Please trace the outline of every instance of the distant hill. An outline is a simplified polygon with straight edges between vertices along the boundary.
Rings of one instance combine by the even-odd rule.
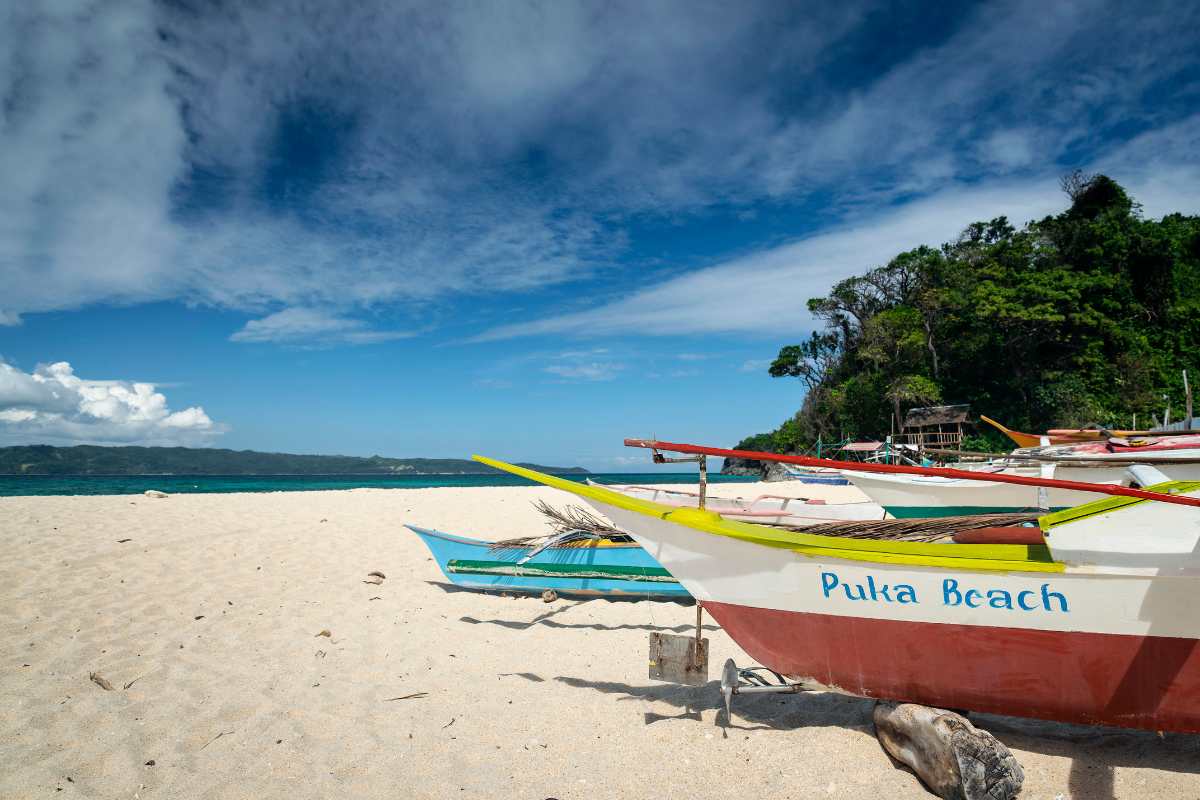
[[[71,447],[31,445],[0,448],[0,475],[93,475],[100,476],[145,475],[284,475],[492,474],[494,469],[470,460],[452,459],[362,457],[290,454],[203,448],[80,445]],[[564,474],[587,474],[588,470],[578,467],[551,467],[532,464],[521,465],[544,472]]]

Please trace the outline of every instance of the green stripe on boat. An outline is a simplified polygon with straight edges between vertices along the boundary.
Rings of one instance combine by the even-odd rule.
[[[451,573],[497,575],[528,577],[611,579],[641,582],[678,583],[664,568],[608,566],[601,565],[582,567],[577,565],[545,563],[518,565],[511,562],[453,559],[447,562],[447,571]]]

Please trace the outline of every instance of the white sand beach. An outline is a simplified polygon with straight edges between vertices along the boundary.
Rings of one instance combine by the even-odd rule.
[[[520,599],[449,589],[420,541],[401,527],[402,521],[487,539],[541,532],[543,523],[530,501],[568,502],[567,495],[543,488],[445,488],[208,495],[2,498],[0,511],[0,798],[175,798],[637,798],[659,796],[690,798],[930,797],[911,773],[892,764],[872,734],[869,701],[828,694],[735,699],[733,725],[721,727],[716,679],[723,659],[751,662],[708,618],[713,683],[690,690],[647,679],[647,631],[689,631],[695,610],[678,603]],[[1200,737],[1085,728],[978,715],[974,720],[1010,746],[1025,769],[1027,798],[1200,797]],[[855,489],[782,484],[760,486],[715,485],[718,494],[794,493],[848,499]],[[372,569],[387,574],[382,586],[363,583]],[[112,684],[110,692],[88,678],[92,672]]]

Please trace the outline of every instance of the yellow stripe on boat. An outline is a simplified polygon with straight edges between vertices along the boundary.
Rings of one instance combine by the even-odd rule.
[[[715,512],[668,506],[632,497],[597,486],[590,486],[474,454],[473,460],[545,485],[626,510],[669,521],[703,532],[774,547],[786,548],[810,557],[826,557],[869,562],[991,571],[1062,572],[1065,566],[1054,561],[1044,545],[991,544],[945,544],[846,538],[781,529],[723,518]]]
[[[1065,524],[1141,503],[1154,502],[1148,499],[1124,496],[1110,496],[1041,516],[1038,520],[1039,526],[1044,533],[1050,532],[1052,528]],[[1200,481],[1167,481],[1145,487],[1145,491],[1157,492],[1167,494],[1186,494],[1200,489]]]

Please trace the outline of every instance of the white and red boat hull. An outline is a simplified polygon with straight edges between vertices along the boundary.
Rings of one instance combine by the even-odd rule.
[[[819,557],[707,533],[589,499],[596,508],[630,533],[699,600],[752,658],[789,677],[858,695],[1030,717],[1161,730],[1200,732],[1200,616],[1193,612],[1200,582],[1194,574],[1154,574],[1149,570],[1104,575],[1090,568],[1053,572],[974,571]]]
[[[897,621],[777,610],[708,601],[702,604],[751,657],[778,672],[862,696],[902,700],[935,706],[1092,724],[1190,732],[1200,731],[1200,719],[1195,712],[1200,695],[1200,659],[1195,640],[1169,637],[1036,630],[1009,627]]]

